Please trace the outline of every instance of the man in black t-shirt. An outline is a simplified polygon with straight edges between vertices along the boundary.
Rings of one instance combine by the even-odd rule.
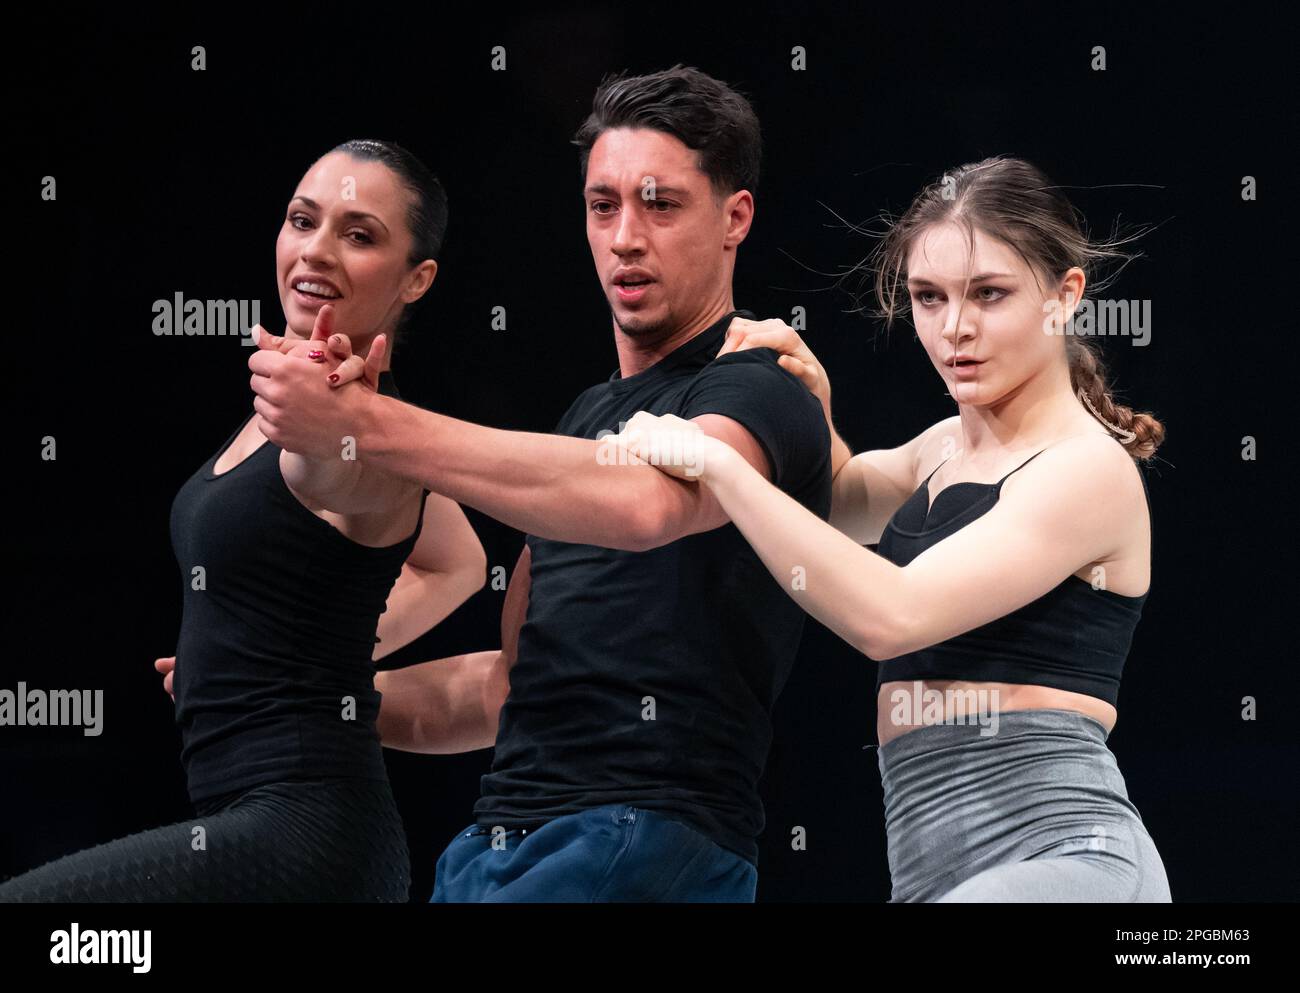
[[[445,752],[496,745],[472,823],[452,841],[438,862],[434,901],[752,901],[756,887],[757,839],[765,821],[757,787],[770,745],[773,707],[796,656],[805,614],[772,577],[708,491],[639,462],[611,464],[602,437],[619,432],[638,410],[676,414],[730,445],[771,481],[825,520],[830,510],[830,438],[821,405],[767,348],[718,354],[735,311],[731,289],[736,253],[752,222],[761,143],[757,118],[742,95],[697,70],[678,67],[647,76],[606,80],[575,140],[582,154],[589,245],[613,318],[619,369],[577,398],[551,435],[494,430],[414,408],[351,384],[322,393],[317,375],[286,368],[264,410],[276,443],[292,451],[333,451],[341,435],[352,435],[361,458],[498,518],[528,535],[502,610],[502,648],[379,674],[383,744],[414,751]]]
[[[519,634],[518,655],[496,742],[495,760],[475,810],[479,825],[525,828],[597,805],[628,804],[689,823],[723,847],[755,862],[763,815],[757,787],[771,739],[771,711],[797,652],[804,612],[777,584],[736,527],[730,524],[637,552],[528,536],[532,578],[528,616]],[[720,414],[739,424],[757,441],[770,479],[824,519],[829,513],[829,436],[819,404],[765,349],[733,353],[714,361],[733,313],[728,313],[654,365],[626,379],[617,375],[582,394],[555,428],[558,434],[594,439],[628,421],[639,409],[691,419]]]

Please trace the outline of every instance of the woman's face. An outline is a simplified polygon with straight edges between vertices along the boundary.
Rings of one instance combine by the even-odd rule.
[[[302,178],[289,204],[276,246],[277,278],[282,306],[290,332],[309,337],[319,309],[328,302],[334,305],[334,328],[350,336],[354,349],[365,348],[377,333],[392,331],[404,306],[420,297],[431,283],[436,265],[431,262],[411,267],[408,261],[414,240],[407,222],[407,207],[411,196],[391,169],[379,162],[358,160],[343,152],[334,152],[317,161]]]
[[[973,253],[966,228],[945,222],[921,231],[907,259],[908,287],[917,334],[952,397],[960,404],[987,406],[1007,398],[1054,362],[1065,362],[1065,341],[1059,333],[1047,333],[1051,326],[1044,302],[1057,300],[1060,287],[1040,275],[1038,282],[1024,260],[1006,243],[975,229]],[[1081,270],[1070,270],[1075,276],[1066,277],[1064,288],[1081,291]]]

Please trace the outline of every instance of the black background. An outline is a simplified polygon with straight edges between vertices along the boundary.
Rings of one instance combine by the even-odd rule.
[[[871,245],[847,226],[905,206],[922,184],[946,168],[1001,152],[1027,157],[1066,187],[1096,232],[1120,224],[1157,224],[1111,296],[1152,301],[1152,343],[1104,342],[1121,398],[1163,420],[1169,437],[1147,475],[1154,511],[1153,588],[1127,666],[1111,748],[1165,862],[1175,900],[1290,900],[1297,896],[1293,639],[1283,635],[1294,614],[1290,406],[1294,320],[1294,89],[1284,31],[1242,8],[1220,22],[1084,7],[1050,19],[1040,7],[792,11],[749,4],[715,11],[654,5],[615,10],[570,7],[524,12],[314,11],[276,21],[198,14],[187,23],[50,20],[11,35],[9,57],[22,66],[11,194],[9,379],[20,454],[7,477],[11,613],[2,687],[104,689],[105,734],[89,739],[75,729],[1,729],[0,877],[92,844],[189,816],[171,707],[151,663],[174,650],[181,598],[166,523],[174,492],[248,412],[247,351],[235,338],[154,336],[153,300],[259,298],[269,327],[279,321],[273,250],[285,203],[308,164],[339,141],[359,136],[396,139],[431,164],[449,190],[451,221],[436,286],[393,370],[408,401],[501,428],[548,431],[580,390],[607,377],[618,363],[585,237],[576,150],[568,143],[604,73],[691,63],[747,92],[763,123],[766,145],[755,226],[739,255],[735,303],[770,317],[807,307],[807,339],[832,376],[837,425],[854,450],[895,446],[955,410],[907,325],[885,338],[831,283]],[[873,667],[810,618],[795,671],[782,697],[766,779],[759,901],[887,900],[889,883],[874,740]],[[491,751],[448,758],[386,753],[412,847],[414,900],[428,899],[436,855],[470,816]],[[497,646],[502,593],[486,586],[440,627],[384,663],[387,667]],[[523,536],[469,509],[492,567],[512,568]],[[57,462],[36,455],[43,436],[57,437]],[[808,851],[790,850],[792,826],[807,828]],[[507,307],[508,331],[490,330],[492,307]],[[191,71],[191,46],[206,46],[207,71]],[[492,46],[506,46],[507,71],[490,71]],[[57,201],[39,199],[44,175],[57,177]],[[1244,175],[1257,177],[1258,201],[1241,200]],[[794,45],[807,48],[807,71],[790,70]],[[1107,71],[1090,69],[1093,45],[1106,47]],[[1241,459],[1243,437],[1257,438],[1258,459]],[[1258,700],[1258,720],[1241,719],[1245,696]]]

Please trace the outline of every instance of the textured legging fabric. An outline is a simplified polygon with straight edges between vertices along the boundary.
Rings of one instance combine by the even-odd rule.
[[[884,790],[886,829],[894,902],[1170,902],[1170,890],[1162,860],[1127,792],[1102,724],[1075,711],[1042,709],[1000,713],[996,734],[982,735],[979,725],[932,725],[904,733],[880,748],[878,759]]]
[[[409,888],[409,859],[404,829],[387,781],[349,779],[275,782],[197,804],[194,819],[134,834],[53,861],[0,884],[0,902],[111,902],[128,903],[195,902],[406,902]]]

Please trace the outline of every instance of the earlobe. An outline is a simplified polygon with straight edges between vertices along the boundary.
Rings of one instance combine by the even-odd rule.
[[[428,291],[436,276],[438,266],[435,260],[426,260],[417,270],[412,281],[402,296],[403,302],[409,304],[418,300]]]
[[[743,190],[732,195],[733,200],[728,211],[728,215],[731,219],[731,229],[726,240],[732,247],[741,243],[745,239],[752,224],[754,212],[754,203],[751,194]]]

